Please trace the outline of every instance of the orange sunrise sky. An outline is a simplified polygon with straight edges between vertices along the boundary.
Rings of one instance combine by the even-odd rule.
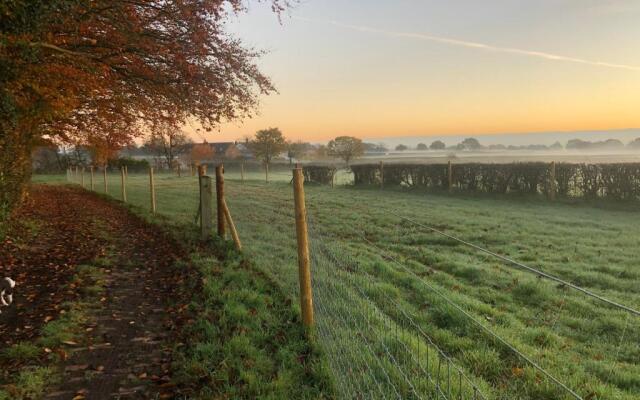
[[[421,0],[371,1],[306,0],[284,15],[281,24],[266,5],[252,5],[249,13],[234,17],[228,28],[248,45],[268,52],[259,61],[260,68],[273,79],[279,93],[261,98],[260,114],[251,119],[223,124],[218,131],[201,135],[193,134],[195,126],[185,127],[195,139],[204,138],[210,141],[236,140],[267,127],[279,127],[291,140],[324,141],[339,135],[350,135],[366,138],[586,130],[610,130],[640,127],[640,2],[623,0],[543,0],[532,2],[459,0],[437,1]]]

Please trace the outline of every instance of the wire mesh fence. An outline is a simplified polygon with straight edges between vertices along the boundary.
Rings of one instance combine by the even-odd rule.
[[[550,272],[517,261],[517,255],[509,254],[509,248],[520,248],[515,237],[508,244],[499,243],[489,228],[476,221],[473,228],[486,234],[459,238],[454,226],[430,225],[430,221],[407,216],[403,208],[387,208],[369,203],[348,190],[329,197],[327,186],[313,186],[308,189],[309,231],[312,262],[316,338],[326,354],[340,398],[485,399],[635,399],[640,393],[640,320],[634,312],[638,306],[627,301],[640,293],[630,284],[625,292],[596,290],[608,281],[585,289],[586,280],[574,283],[563,265]],[[228,176],[227,199],[247,253],[260,259],[260,264],[292,299],[298,297],[293,201],[289,172],[271,185],[256,180],[243,182]],[[156,183],[161,214],[163,203],[175,202],[176,213],[195,210],[198,204],[185,198],[184,189],[195,190],[197,183],[184,180],[182,191],[170,191],[171,179]],[[143,183],[130,181],[129,201],[146,200]],[[625,279],[625,271],[615,270],[616,283]],[[113,194],[119,195],[115,180]],[[499,251],[490,250],[492,245],[500,247]]]

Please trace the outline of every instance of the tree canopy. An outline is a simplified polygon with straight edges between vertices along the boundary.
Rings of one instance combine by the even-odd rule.
[[[198,120],[206,130],[224,121],[246,117],[254,112],[260,94],[272,93],[274,89],[269,79],[259,71],[255,63],[261,53],[251,49],[225,31],[224,25],[230,14],[242,12],[248,3],[244,0],[36,0],[32,1],[0,1],[0,147],[0,208],[16,201],[19,188],[28,174],[30,148],[41,136],[64,142],[115,148],[131,142],[134,137],[142,135],[151,124],[160,121],[173,124],[183,123],[188,118]],[[275,13],[280,13],[287,5],[286,0],[270,0]]]
[[[355,158],[361,156],[364,152],[364,146],[362,140],[354,137],[346,136],[341,136],[331,140],[328,144],[328,151],[331,156],[343,159],[348,166],[350,161]]]
[[[253,139],[249,142],[250,148],[253,152],[256,159],[262,160],[266,165],[270,164],[273,158],[287,149],[287,143],[281,131],[277,128],[270,128],[268,129],[258,131]]]

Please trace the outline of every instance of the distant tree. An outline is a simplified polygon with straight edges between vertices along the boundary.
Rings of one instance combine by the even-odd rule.
[[[488,148],[491,150],[504,150],[508,148],[505,145],[501,144],[493,144],[488,146]]]
[[[149,150],[159,158],[163,158],[168,168],[173,169],[176,165],[178,156],[185,151],[185,145],[191,142],[185,133],[181,132],[178,127],[172,124],[167,124],[159,123],[153,125],[152,132],[144,144]]]
[[[118,153],[121,148],[121,141],[118,139],[113,140],[109,134],[101,137],[91,137],[88,141],[89,143],[88,148],[92,156],[93,164],[98,165],[107,165],[110,161],[118,158]]]
[[[277,128],[271,128],[258,131],[253,139],[249,142],[249,146],[257,159],[261,160],[264,164],[269,165],[273,158],[287,149],[287,143],[281,131]]]
[[[395,147],[396,152],[397,151],[404,151],[408,149],[408,147],[406,145],[400,144]]]
[[[343,159],[348,166],[351,160],[360,156],[364,153],[364,146],[362,140],[354,137],[346,136],[341,136],[331,140],[328,144],[328,151],[331,156]]]
[[[609,139],[605,141],[597,143],[598,144],[597,148],[610,149],[619,149],[624,147],[624,145],[620,140],[614,139]]]
[[[366,152],[386,153],[388,150],[383,143],[363,143],[365,153]]]
[[[193,164],[207,162],[212,160],[215,154],[215,150],[206,141],[200,144],[195,144],[192,148],[190,154],[190,159]]]
[[[549,147],[549,149],[554,150],[562,150],[563,148],[562,144],[558,141],[557,141]]]
[[[430,149],[433,150],[444,150],[446,147],[445,143],[439,140],[436,140],[430,145]]]
[[[328,157],[329,153],[329,151],[326,145],[321,144],[316,146],[315,147],[313,151],[313,157],[317,159],[320,159]]]
[[[416,148],[416,149],[421,151],[428,150],[428,146],[424,143],[419,143]]]
[[[304,155],[308,148],[309,144],[301,141],[297,141],[295,142],[291,142],[287,144],[287,156],[289,159],[289,163],[292,164],[294,159],[301,159]]]
[[[587,149],[591,147],[593,143],[579,139],[572,139],[567,142],[566,149],[582,150]]]
[[[49,173],[57,171],[64,171],[65,163],[61,162],[63,160],[58,153],[58,149],[55,145],[42,143],[44,144],[33,149],[31,155],[32,166],[34,171],[39,172]]]
[[[478,150],[482,148],[483,147],[477,139],[473,138],[465,138],[460,144],[464,147],[461,149],[470,150]]]
[[[629,143],[628,143],[627,147],[635,149],[640,149],[640,138],[637,138]]]

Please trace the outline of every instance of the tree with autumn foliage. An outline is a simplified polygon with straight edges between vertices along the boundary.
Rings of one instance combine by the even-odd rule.
[[[286,150],[287,146],[287,142],[282,133],[278,128],[271,128],[267,129],[261,130],[256,133],[254,138],[249,143],[249,147],[253,152],[256,159],[260,160],[268,167],[274,157]]]
[[[341,136],[331,140],[328,144],[328,152],[331,156],[343,159],[348,167],[351,160],[364,154],[364,145],[361,139],[348,136]]]
[[[6,210],[16,203],[29,176],[30,152],[41,138],[95,147],[105,154],[128,143],[145,132],[156,121],[167,121],[177,125],[195,119],[207,130],[225,121],[239,119],[253,114],[259,95],[271,93],[274,89],[269,79],[258,70],[255,59],[262,53],[247,48],[223,28],[230,15],[244,11],[247,4],[245,0],[75,0],[23,1],[0,0],[0,209]],[[287,6],[286,0],[268,0],[278,14]]]
[[[214,148],[206,142],[202,143],[193,145],[190,154],[190,159],[192,164],[199,164],[208,162],[212,161],[215,154]]]

